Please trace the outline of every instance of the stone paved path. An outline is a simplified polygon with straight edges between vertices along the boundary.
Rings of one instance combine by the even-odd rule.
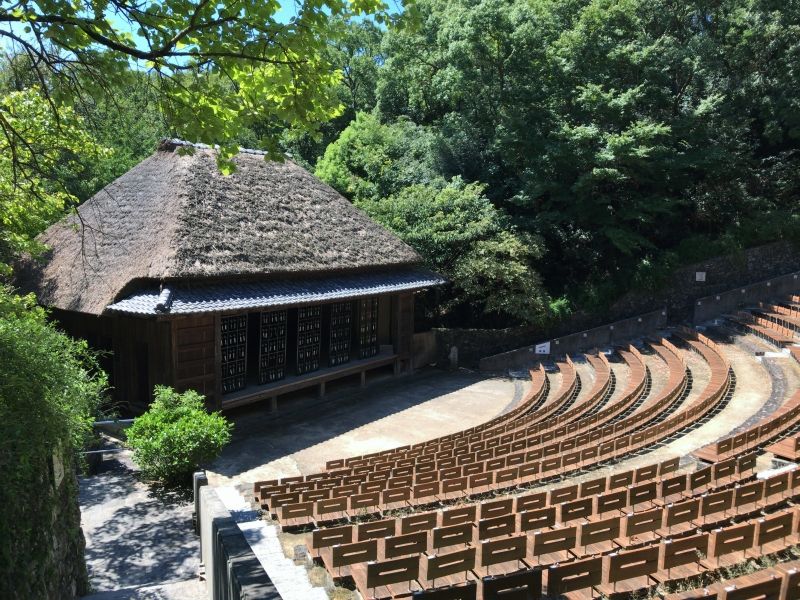
[[[199,562],[199,539],[194,533],[191,517],[193,506],[187,499],[168,493],[155,492],[135,478],[135,470],[126,454],[107,459],[100,474],[80,479],[80,501],[82,516],[82,526],[86,540],[86,558],[93,592],[84,600],[198,600],[206,597],[205,586],[198,580]]]

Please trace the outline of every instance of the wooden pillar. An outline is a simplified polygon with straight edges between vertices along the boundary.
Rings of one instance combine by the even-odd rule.
[[[270,399],[270,409],[272,413],[276,413],[278,410],[278,401],[277,396],[272,396]]]
[[[397,296],[397,311],[394,319],[396,327],[396,337],[394,341],[395,351],[399,358],[399,364],[397,367],[401,372],[405,371],[410,372],[413,361],[414,304],[414,297],[413,293],[405,293]]]
[[[319,385],[319,397],[322,398],[325,396],[326,385],[325,381],[321,381]]]
[[[221,349],[221,315],[217,312],[214,316],[214,321],[213,325],[214,329],[213,339],[214,347],[214,364],[215,376],[213,389],[214,393],[213,403],[217,410],[221,410],[222,406],[222,379],[221,366],[222,362]]]
[[[360,371],[360,384],[362,388],[366,386],[366,371],[365,369]]]

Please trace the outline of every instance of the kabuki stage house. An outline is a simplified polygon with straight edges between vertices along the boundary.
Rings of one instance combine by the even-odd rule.
[[[242,150],[234,160],[237,171],[228,177],[219,172],[213,150],[169,139],[152,155],[81,205],[77,212],[48,228],[39,239],[50,248],[41,259],[21,265],[19,284],[21,291],[33,291],[68,333],[86,339],[93,348],[110,351],[105,365],[111,374],[115,400],[137,412],[149,403],[154,384],[170,385],[180,390],[192,388],[205,395],[211,408],[226,408],[268,398],[276,408],[279,395],[315,385],[324,394],[326,381],[347,376],[361,377],[375,369],[408,372],[411,368],[415,291],[444,283],[440,277],[420,266],[420,255],[333,190],[292,161],[268,162],[260,152]]]

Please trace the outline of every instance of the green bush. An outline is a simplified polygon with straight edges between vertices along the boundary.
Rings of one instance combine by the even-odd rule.
[[[80,528],[77,481],[75,477],[76,456],[91,432],[93,419],[98,409],[108,382],[85,342],[73,340],[48,322],[46,312],[35,304],[33,296],[18,296],[9,288],[0,284],[0,483],[0,505],[4,509],[0,521],[0,599],[62,598],[71,585],[75,585],[79,596],[87,592],[88,581],[83,556],[83,538]]]
[[[166,386],[155,386],[155,401],[142,416],[138,417],[127,431],[127,443],[133,450],[133,460],[140,468],[145,478],[174,483],[186,481],[200,464],[211,461],[219,455],[223,447],[230,441],[232,425],[218,413],[208,413],[203,406],[203,396],[192,390],[181,394]]]

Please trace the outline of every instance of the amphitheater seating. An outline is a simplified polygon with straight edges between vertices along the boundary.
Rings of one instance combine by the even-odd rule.
[[[793,344],[795,340],[794,330],[786,327],[779,322],[768,319],[749,312],[739,311],[733,316],[727,318],[768,342],[781,348]]]
[[[609,460],[616,460],[666,438],[702,417],[722,400],[729,384],[729,367],[710,339],[684,331],[687,343],[709,363],[712,377],[700,396],[690,406],[669,414],[686,385],[686,371],[675,347],[665,339],[653,346],[669,366],[669,380],[662,390],[620,421],[600,427],[595,414],[590,420],[594,427],[585,433],[568,434],[568,429],[557,422],[502,429],[511,432],[484,439],[482,435],[445,442],[430,449],[422,448],[416,454],[349,468],[268,485],[261,482],[256,484],[262,507],[271,511],[285,527],[330,522],[343,517],[374,516],[399,507],[418,507],[462,497],[474,497],[577,472]],[[604,418],[611,418],[617,410],[597,412]],[[566,389],[557,395],[565,398]],[[567,436],[560,441],[550,441],[562,436]]]
[[[715,462],[724,458],[757,448],[776,438],[785,436],[791,431],[800,425],[800,389],[773,413],[742,432],[705,446],[693,453],[695,457],[710,462]]]
[[[665,596],[665,600],[693,600],[697,599],[712,600],[792,600],[800,597],[800,561],[788,561],[788,562],[703,587]]]
[[[800,494],[800,470],[782,471],[764,479],[752,479],[745,470],[737,483],[724,483],[680,502],[631,513],[628,506],[609,517],[601,517],[592,510],[579,517],[563,517],[563,511],[556,511],[557,517],[526,531],[527,511],[511,512],[511,502],[505,503],[505,514],[444,526],[446,510],[428,514],[431,518],[397,518],[394,530],[409,533],[334,546],[322,561],[334,576],[351,575],[364,598],[396,597],[408,590],[446,585],[461,585],[473,580],[479,584],[487,577],[542,568],[548,595],[561,594],[592,588],[603,594],[630,593],[738,563],[752,556],[778,552],[798,541],[800,507],[785,504],[788,499]],[[746,483],[755,484],[758,494],[736,494]],[[629,506],[636,491],[635,486],[628,489]],[[347,563],[359,565],[342,572]],[[746,519],[731,525],[730,518]],[[641,534],[652,534],[647,538],[636,538]],[[686,529],[673,529],[686,523]],[[391,580],[382,577],[391,572]]]
[[[797,362],[800,363],[800,346],[794,346],[790,348],[790,352]]]
[[[584,360],[594,373],[593,384],[585,389],[579,373],[569,356],[557,363],[559,383],[553,391],[543,364],[530,370],[531,388],[517,406],[484,424],[424,442],[360,456],[329,460],[321,473],[255,483],[254,498],[286,528],[312,527],[308,550],[336,580],[350,579],[364,599],[415,598],[436,600],[630,597],[730,568],[757,557],[779,554],[800,541],[800,508],[792,501],[800,496],[800,470],[793,466],[756,475],[757,456],[764,452],[792,461],[800,458],[800,391],[793,392],[777,410],[754,424],[694,451],[695,469],[682,468],[678,457],[573,482],[568,478],[626,458],[691,429],[725,402],[733,386],[731,366],[712,338],[682,327],[674,339],[649,340],[649,359],[636,346],[616,350],[629,375],[624,389],[617,390],[611,365],[604,353],[589,353]],[[740,600],[800,598],[799,570],[789,563],[704,588],[666,596],[673,599],[710,597]],[[730,319],[772,343],[785,345],[800,361],[800,347],[793,346],[800,307],[787,304],[764,304],[750,312],[739,312]],[[693,352],[708,366],[708,383],[688,397],[688,373],[683,352]],[[651,391],[650,366],[661,364],[667,374],[659,388]]]
[[[794,332],[800,331],[800,311],[793,307],[789,307],[767,303],[759,303],[757,308],[752,309],[753,313],[763,318],[773,322],[785,328]]]

